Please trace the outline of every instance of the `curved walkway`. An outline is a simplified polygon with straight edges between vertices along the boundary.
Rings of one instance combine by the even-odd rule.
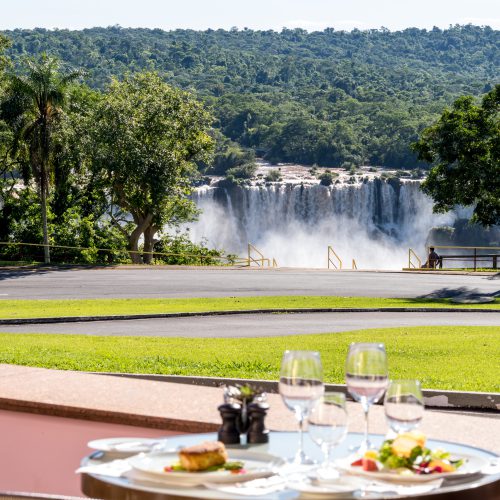
[[[23,333],[44,333],[119,336],[196,337],[226,337],[230,338],[280,336],[295,334],[304,334],[338,332],[370,328],[388,328],[392,327],[448,325],[459,326],[498,326],[500,331],[500,315],[477,312],[455,313],[434,312],[418,313],[377,312],[363,313],[355,312],[351,313],[337,313],[265,314],[245,314],[230,316],[200,316],[173,318],[105,321],[26,325],[0,325],[0,332]]]

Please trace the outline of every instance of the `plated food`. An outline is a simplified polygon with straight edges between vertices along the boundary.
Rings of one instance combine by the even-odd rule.
[[[202,472],[222,470],[228,470],[234,473],[244,473],[243,462],[239,461],[228,461],[228,455],[223,442],[216,442],[204,442],[200,444],[181,449],[179,453],[179,461],[173,464],[166,465],[163,470],[166,472],[182,471],[187,472]]]
[[[451,459],[450,453],[440,449],[432,450],[426,447],[426,438],[424,434],[413,431],[400,434],[394,439],[385,440],[379,450],[368,450],[363,457],[350,464],[354,467],[362,467],[363,471],[375,472],[382,470],[394,471],[399,474],[423,474],[450,473],[454,472],[464,464],[464,458]]]
[[[283,460],[273,455],[243,450],[226,450],[223,444],[219,442],[204,442],[197,445],[183,448],[178,452],[166,452],[141,454],[129,459],[130,464],[134,470],[143,475],[145,474],[163,482],[183,486],[201,485],[207,483],[232,483],[273,476],[278,468],[284,464]]]
[[[459,477],[479,472],[485,464],[484,458],[463,455],[459,456],[453,456],[447,451],[440,449],[431,450],[426,445],[426,436],[419,432],[413,431],[400,434],[394,439],[385,440],[378,450],[369,450],[361,457],[343,464],[343,469],[350,473],[359,475],[375,477],[385,480],[392,480],[400,482],[424,482],[446,477]]]

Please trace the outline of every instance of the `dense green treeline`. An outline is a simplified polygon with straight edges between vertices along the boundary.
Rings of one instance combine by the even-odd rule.
[[[217,127],[227,139],[220,138],[226,147],[219,148],[216,169],[220,172],[243,163],[252,155],[240,151],[244,147],[272,161],[286,161],[331,166],[369,164],[413,168],[419,163],[408,145],[416,140],[420,131],[435,121],[444,107],[461,94],[482,95],[500,81],[500,31],[468,25],[427,31],[413,28],[398,32],[379,30],[343,32],[330,29],[320,32],[309,33],[301,29],[276,31],[230,30],[209,30],[205,31],[179,30],[167,32],[157,29],[94,28],[81,31],[57,30],[18,30],[3,32],[12,42],[7,53],[15,63],[25,55],[37,55],[43,52],[55,55],[70,66],[88,70],[87,83],[96,88],[105,88],[113,75],[121,78],[128,72],[155,70],[170,84],[196,92],[212,108]]]

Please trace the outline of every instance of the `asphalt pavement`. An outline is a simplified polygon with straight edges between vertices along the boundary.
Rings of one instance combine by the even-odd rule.
[[[416,313],[374,312],[352,313],[341,313],[259,314],[248,314],[232,316],[201,316],[173,318],[107,321],[28,325],[0,325],[0,332],[78,334],[112,336],[197,337],[224,337],[231,338],[281,336],[295,334],[307,334],[348,331],[369,328],[386,328],[398,326],[468,325],[473,326],[498,326],[500,331],[500,314],[475,312],[459,313],[444,313],[440,312]]]
[[[281,269],[260,270],[255,269],[169,269],[160,267],[152,269],[103,268],[87,269],[36,269],[0,270],[0,299],[65,299],[106,298],[205,297],[279,295],[316,295],[394,297],[416,297],[430,294],[446,297],[462,293],[476,292],[491,295],[500,293],[500,274],[492,276],[458,275],[431,273],[375,272],[338,272],[325,270]]]

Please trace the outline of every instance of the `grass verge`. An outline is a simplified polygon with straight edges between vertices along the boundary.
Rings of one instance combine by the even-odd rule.
[[[326,382],[342,383],[344,379],[344,362],[349,342],[385,342],[389,358],[390,376],[394,378],[419,378],[425,388],[495,392],[500,392],[500,327],[433,326],[429,327],[408,327],[362,330],[341,333],[262,338],[202,338],[100,337],[96,336],[29,334],[0,334],[0,362],[14,364],[68,370],[167,374],[264,379],[278,379],[282,351],[288,349],[320,350],[324,365]]]
[[[360,297],[310,296],[260,296],[255,297],[188,298],[184,299],[169,299],[165,298],[151,299],[136,298],[132,299],[89,299],[67,300],[12,300],[4,299],[0,300],[0,318],[6,319],[21,318],[75,316],[92,316],[186,312],[199,312],[229,310],[272,309],[279,308],[287,309],[302,308],[345,308],[424,307],[440,308],[445,307],[470,307],[480,309],[500,309],[500,299],[496,299],[494,303],[469,305],[453,304],[447,299],[413,299]]]

